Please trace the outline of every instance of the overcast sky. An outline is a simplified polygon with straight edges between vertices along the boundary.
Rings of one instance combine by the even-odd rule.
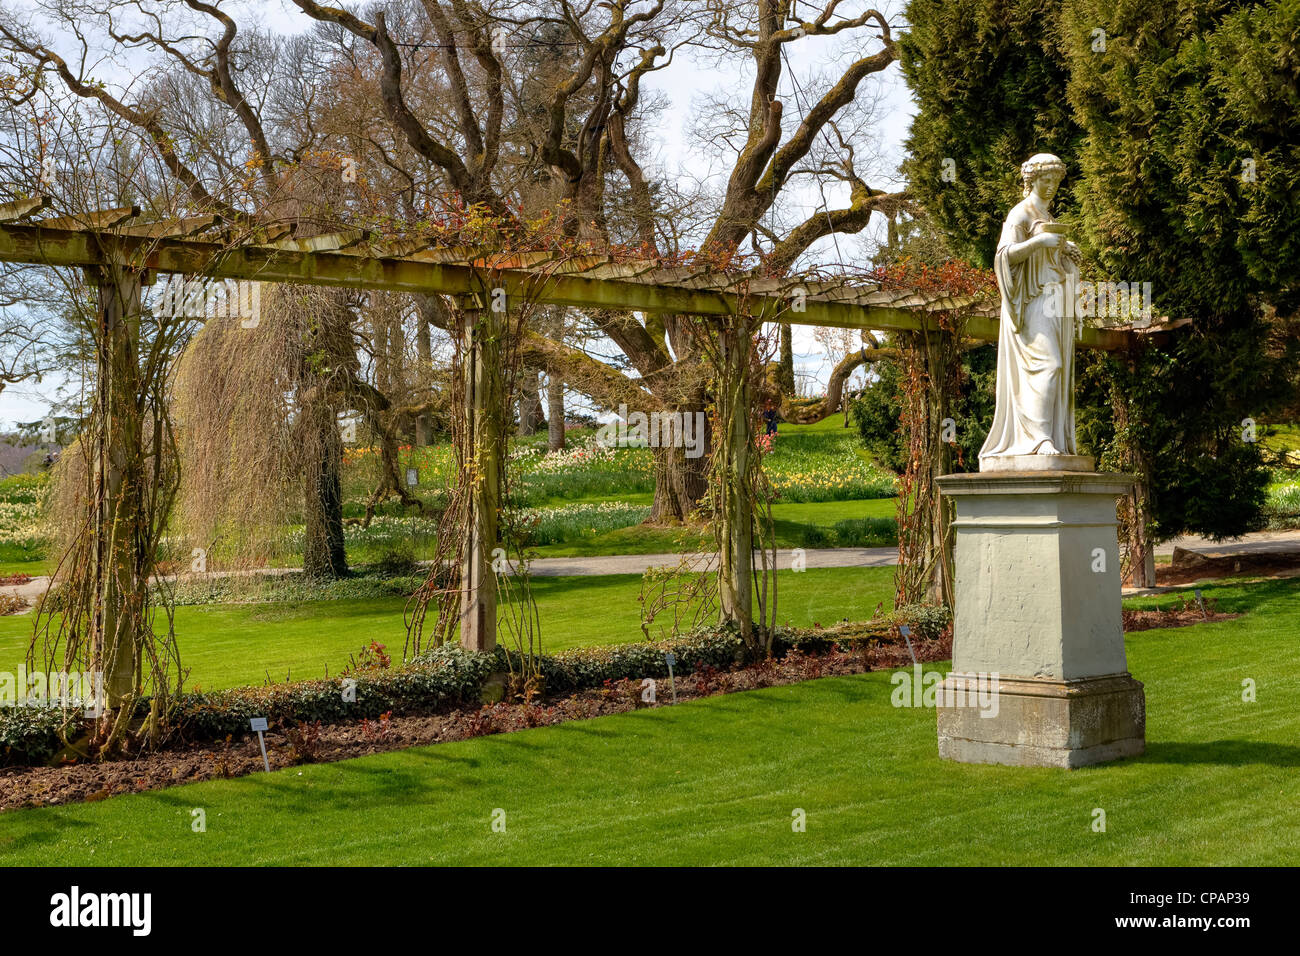
[[[678,55],[668,69],[652,74],[645,86],[666,96],[671,104],[654,131],[647,166],[664,176],[700,179],[726,172],[699,148],[690,128],[698,97],[729,91],[747,96],[752,83],[752,69],[742,75],[733,61],[724,71],[689,55]],[[868,78],[859,89],[860,97],[877,101],[873,141],[859,145],[858,167],[873,187],[892,189],[902,185],[896,169],[903,156],[902,146],[915,108],[896,63],[884,73]],[[856,55],[878,49],[878,40],[863,47],[861,40],[839,38],[805,40],[788,45],[790,71],[783,75],[778,94],[784,104],[787,131],[824,86],[816,82]],[[44,417],[61,380],[52,376],[39,385],[20,383],[0,391],[0,429],[8,429],[17,421],[30,421]],[[847,204],[848,187],[840,182],[825,185],[824,201],[818,189],[806,188],[790,194],[790,213],[804,218],[824,207],[837,208]],[[868,234],[824,240],[810,253],[810,262],[866,261],[869,245]],[[260,9],[267,29],[297,32],[310,26],[309,19],[285,0],[225,6]],[[795,326],[796,363],[802,371],[823,383],[831,367],[808,328]],[[889,17],[896,37],[902,26],[902,0],[870,4],[848,0],[841,11],[851,17],[871,5]],[[801,3],[805,16],[811,15],[811,4]],[[873,224],[883,232],[882,222]],[[30,5],[18,0],[18,7]]]

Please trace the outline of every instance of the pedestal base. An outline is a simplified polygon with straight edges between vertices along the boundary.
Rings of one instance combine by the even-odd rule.
[[[960,762],[1072,768],[1143,754],[1145,747],[1145,701],[1143,685],[1128,674],[1072,680],[1000,677],[990,696],[988,676],[951,673],[941,685],[938,712],[938,744],[940,757]]]
[[[954,502],[954,614],[953,667],[939,699],[938,731],[940,756],[958,761],[1039,766],[1074,767],[1140,754],[1144,751],[1145,705],[1142,685],[1128,674],[1122,625],[1120,562],[1116,532],[1116,498],[1129,490],[1132,480],[1123,475],[1050,471],[992,472],[940,477],[940,491]],[[996,708],[988,705],[986,682],[996,679]],[[969,706],[970,688],[983,685],[978,707]]]

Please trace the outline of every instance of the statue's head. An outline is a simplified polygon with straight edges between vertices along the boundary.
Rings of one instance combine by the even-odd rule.
[[[1024,197],[1028,197],[1034,189],[1035,183],[1041,180],[1046,188],[1042,190],[1045,199],[1051,199],[1065,174],[1066,166],[1055,154],[1041,153],[1032,156],[1022,164],[1021,169]]]

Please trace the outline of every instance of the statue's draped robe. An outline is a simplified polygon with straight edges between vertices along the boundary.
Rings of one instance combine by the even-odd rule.
[[[1073,291],[1077,286],[1077,274],[1067,283],[1067,276],[1078,268],[1066,254],[1063,244],[1053,249],[1036,249],[1017,265],[1009,262],[1009,247],[1026,241],[1039,232],[1042,221],[1056,221],[1033,210],[1026,199],[1013,208],[1004,224],[995,258],[995,272],[1001,296],[1001,308],[996,381],[996,409],[993,423],[979,458],[1041,454],[1076,454],[1073,393],[1074,320]]]

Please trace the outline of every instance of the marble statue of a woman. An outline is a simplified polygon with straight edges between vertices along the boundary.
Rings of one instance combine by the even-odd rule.
[[[1053,154],[1035,154],[1021,166],[1025,198],[1010,211],[1002,230],[995,257],[995,270],[1001,298],[994,421],[979,457],[981,472],[1038,469],[1080,470],[1089,467],[1076,454],[1073,389],[1075,322],[1072,309],[1061,307],[1067,298],[1062,290],[1076,287],[1079,249],[1065,238],[1065,227],[1054,219],[1049,206],[1065,174],[1065,165]]]

